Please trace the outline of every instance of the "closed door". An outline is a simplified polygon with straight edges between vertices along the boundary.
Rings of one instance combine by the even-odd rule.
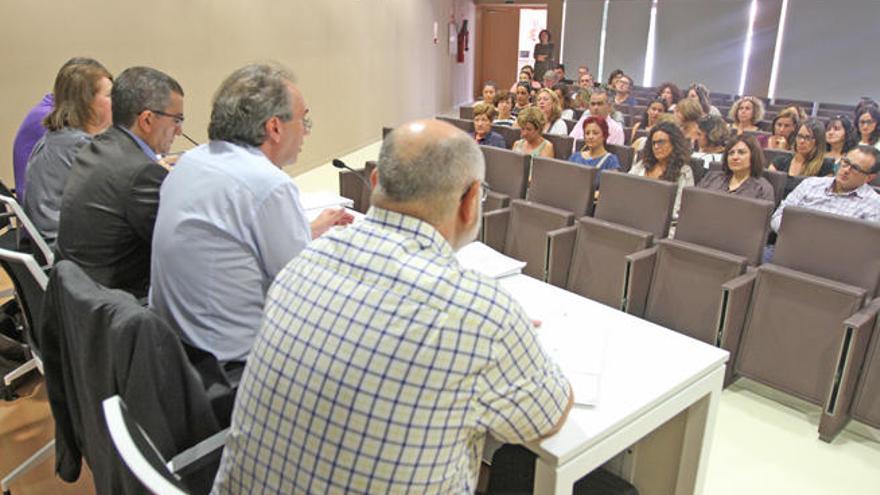
[[[481,93],[484,83],[491,80],[496,82],[499,88],[510,88],[516,79],[519,13],[517,8],[487,7],[482,10],[480,36],[479,34],[480,66],[475,72],[478,76],[474,86],[477,98],[481,97]]]

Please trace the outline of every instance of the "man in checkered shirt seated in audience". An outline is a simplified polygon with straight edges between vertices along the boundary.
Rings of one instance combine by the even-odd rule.
[[[796,206],[814,209],[825,212],[865,220],[880,222],[880,197],[870,184],[880,170],[880,151],[870,146],[860,145],[848,152],[840,161],[840,167],[834,177],[812,177],[804,179],[783,201],[771,217],[771,228],[778,233],[780,227],[784,210],[788,206]]]
[[[474,141],[460,130],[439,121],[416,121],[395,130],[384,141],[373,177],[372,209],[354,227],[330,233],[312,243],[280,272],[267,295],[262,328],[250,355],[237,396],[230,433],[214,488],[215,493],[411,493],[474,494],[486,433],[504,442],[523,443],[556,433],[572,406],[571,388],[558,367],[540,346],[532,322],[518,303],[493,280],[459,266],[454,252],[475,238],[480,224],[485,160]]]

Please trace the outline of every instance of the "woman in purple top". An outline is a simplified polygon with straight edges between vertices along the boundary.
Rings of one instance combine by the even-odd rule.
[[[590,116],[584,120],[583,126],[584,144],[582,149],[572,154],[568,161],[598,168],[599,172],[596,176],[595,181],[596,188],[599,188],[599,177],[602,170],[616,170],[620,168],[618,157],[614,154],[607,151],[605,147],[607,142],[609,132],[607,122],[605,118],[600,116]]]

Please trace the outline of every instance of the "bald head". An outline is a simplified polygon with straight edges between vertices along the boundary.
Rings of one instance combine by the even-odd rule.
[[[436,120],[421,120],[405,124],[391,132],[384,140],[377,165],[378,175],[378,186],[374,192],[373,203],[390,202],[424,206],[437,213],[448,212],[454,209],[462,193],[471,182],[482,180],[484,175],[484,160],[481,152],[473,139],[452,125]]]

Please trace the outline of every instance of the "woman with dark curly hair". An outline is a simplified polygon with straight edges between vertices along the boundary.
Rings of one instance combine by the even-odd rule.
[[[664,82],[659,86],[656,97],[665,100],[668,111],[673,111],[676,104],[680,101],[683,96],[681,89],[675,84],[671,82]]]
[[[689,143],[678,126],[669,122],[660,122],[652,128],[648,135],[643,154],[643,159],[633,165],[628,173],[677,183],[677,190],[673,212],[673,218],[677,218],[680,205],[681,191],[685,187],[694,185],[694,176],[690,164],[691,149]]]
[[[699,102],[703,112],[703,114],[708,114],[721,116],[720,112],[716,107],[711,104],[709,89],[704,85],[700,83],[692,83],[688,90],[687,95],[688,98],[693,99]]]
[[[825,135],[827,147],[825,157],[834,160],[834,172],[837,172],[842,157],[858,144],[858,135],[855,128],[847,116],[837,115],[826,122],[825,127]]]
[[[763,176],[764,168],[764,159],[763,152],[754,136],[741,134],[732,139],[725,149],[722,158],[722,171],[709,171],[700,182],[699,187],[745,197],[770,201],[774,201],[774,188]]]
[[[643,139],[641,145],[637,147],[635,143],[638,141],[636,137],[638,131],[641,129],[648,131],[659,121],[659,117],[667,112],[668,108],[666,100],[661,98],[656,98],[650,102],[646,108],[640,121],[636,122],[633,126],[631,133],[631,141],[634,148],[639,149],[643,146]]]
[[[875,107],[865,106],[858,115],[857,122],[860,135],[860,140],[859,144],[865,144],[880,149],[880,120],[880,111]]]

